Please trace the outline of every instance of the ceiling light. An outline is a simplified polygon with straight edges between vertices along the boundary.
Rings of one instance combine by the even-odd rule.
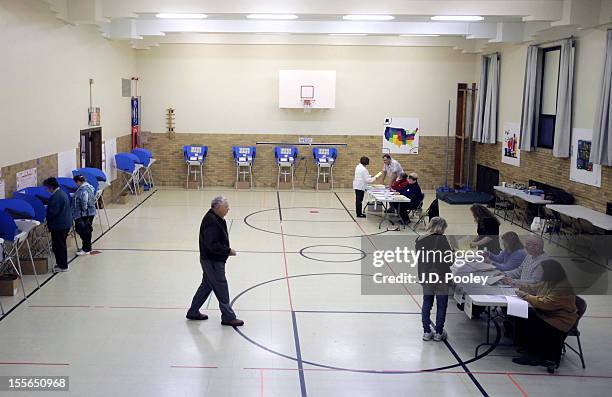
[[[327,35],[332,36],[367,36],[367,33],[330,33]]]
[[[259,19],[280,20],[293,20],[298,18],[298,16],[293,14],[251,14],[247,15],[248,20],[249,19]]]
[[[441,35],[437,34],[400,34],[401,37],[438,37]]]
[[[208,15],[199,13],[159,13],[155,16],[161,19],[203,19],[208,17]]]
[[[359,21],[386,21],[393,20],[395,16],[387,15],[346,15],[342,17],[344,20]]]
[[[431,17],[431,20],[438,21],[456,21],[465,22],[476,21],[480,21],[484,20],[484,17],[480,16],[472,16],[466,15],[462,16],[444,15],[442,16],[435,16]]]

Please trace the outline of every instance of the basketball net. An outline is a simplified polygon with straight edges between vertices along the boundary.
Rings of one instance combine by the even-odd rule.
[[[313,105],[315,101],[314,99],[302,99],[304,112],[306,113],[310,113]]]

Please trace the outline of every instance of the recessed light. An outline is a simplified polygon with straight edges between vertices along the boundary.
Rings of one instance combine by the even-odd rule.
[[[396,17],[389,15],[344,15],[343,18],[344,20],[359,21],[387,21],[392,20]]]
[[[155,16],[161,19],[203,19],[208,17],[208,15],[199,13],[159,13]]]
[[[327,35],[332,36],[367,36],[367,33],[330,33]]]
[[[485,17],[472,15],[473,16],[467,15],[459,16],[447,15],[444,15],[440,16],[435,16],[431,17],[431,20],[438,21],[458,21],[462,22],[477,21],[481,21],[485,19],[483,18]]]
[[[438,37],[441,35],[437,34],[400,34],[401,37]]]
[[[293,20],[298,18],[298,16],[293,14],[251,14],[247,15],[248,20],[249,19],[258,19],[279,20]]]

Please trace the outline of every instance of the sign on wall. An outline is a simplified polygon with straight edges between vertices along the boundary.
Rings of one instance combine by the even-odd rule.
[[[601,187],[601,166],[597,164],[594,164],[589,161],[592,143],[592,130],[582,129],[573,129],[572,144],[572,150],[570,172],[570,180],[589,185]]]
[[[72,177],[72,171],[77,168],[76,159],[77,155],[75,149],[74,149],[58,153],[58,171],[57,175],[60,177]]]
[[[504,123],[504,129],[502,139],[502,162],[507,164],[519,167],[520,165],[520,151],[519,147],[520,131],[520,124],[516,123]]]
[[[16,190],[20,190],[29,187],[33,187],[37,186],[37,168],[28,169],[16,173]]]
[[[420,122],[418,118],[394,117],[387,117],[384,121],[383,144],[382,148],[383,153],[408,154],[418,154],[419,144],[419,135],[420,137],[419,126]]]

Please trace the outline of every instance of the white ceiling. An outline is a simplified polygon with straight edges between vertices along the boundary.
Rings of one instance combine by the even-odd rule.
[[[404,46],[448,46],[468,52],[480,52],[492,43],[516,43],[537,40],[555,32],[564,32],[609,24],[612,20],[612,0],[292,0],[43,0],[59,18],[69,23],[98,25],[101,34],[109,39],[130,41],[135,49],[145,49],[165,43],[266,44],[367,45]],[[341,17],[348,14],[394,15],[393,21],[378,22],[346,21]],[[485,18],[479,22],[438,22],[430,20],[433,15],[478,15]],[[296,14],[298,19],[285,21],[249,20],[246,15],[255,13],[278,14]],[[201,13],[209,15],[207,19],[158,19],[156,13]],[[441,37],[401,37],[402,34],[435,34]],[[330,34],[368,34],[365,36],[330,36]]]

